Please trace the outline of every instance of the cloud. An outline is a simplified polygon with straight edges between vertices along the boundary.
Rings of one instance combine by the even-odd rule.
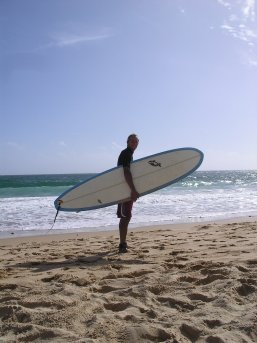
[[[59,141],[58,144],[60,147],[67,147],[67,144],[63,141]]]
[[[14,141],[9,141],[5,143],[6,147],[11,149],[20,151],[24,149],[24,147],[20,144]]]
[[[248,63],[251,65],[255,67],[257,67],[257,58],[253,59],[255,58],[250,59],[252,58],[248,58]]]
[[[218,2],[219,3],[225,7],[229,8],[229,10],[231,6],[229,1],[221,0],[217,0]]]
[[[79,27],[70,27],[70,28],[62,31],[54,32],[50,34],[50,42],[38,48],[37,50],[46,50],[50,48],[57,48],[74,47],[79,45],[88,43],[92,42],[105,40],[110,38],[114,35],[113,31],[109,28],[102,28],[91,30],[93,29],[87,29]]]
[[[38,46],[28,51],[20,51],[13,53],[4,53],[0,61],[0,68],[1,76],[5,81],[9,79],[10,74],[14,71],[18,70],[22,70],[45,71],[47,68],[47,64],[44,55],[41,53],[53,48],[64,48],[73,47],[91,42],[104,40],[110,38],[114,35],[112,30],[108,28],[95,29],[87,30],[91,32],[87,32],[85,28],[77,27],[69,27],[67,31],[51,33],[50,38],[48,43]]]
[[[233,38],[240,40],[246,44],[248,48],[248,65],[256,67],[257,53],[257,25],[255,13],[256,4],[256,0],[241,0],[237,1],[231,0],[217,0],[219,4],[226,8],[228,13],[228,17],[224,21],[224,22],[221,26],[222,29],[227,31]],[[255,56],[253,59],[253,54]]]
[[[257,65],[257,59],[256,55],[254,55],[249,52],[245,53],[247,52],[241,52],[241,58],[244,64],[247,65],[251,67],[255,67],[256,69]]]
[[[226,22],[220,27],[223,29],[227,30],[233,37],[241,40],[245,42],[250,46],[254,46],[257,38],[257,33],[256,31],[251,29],[245,25],[243,24],[237,25],[233,25],[229,24]]]
[[[248,18],[252,20],[253,22],[255,19],[255,0],[246,0],[244,5],[243,6],[242,10],[244,18],[248,19]]]
[[[55,41],[51,44],[54,46],[61,47],[65,47],[72,46],[92,41],[104,40],[110,37],[110,35],[106,34],[97,34],[93,35],[85,34],[78,34],[61,33],[53,35],[53,40]]]
[[[28,53],[40,53],[48,50],[54,48],[65,48],[74,47],[92,42],[101,41],[109,39],[115,35],[113,30],[109,27],[89,28],[85,27],[85,26],[78,23],[69,23],[65,28],[50,32],[47,35],[44,33],[45,38],[47,42],[37,46],[25,52]]]
[[[229,10],[237,10],[238,8],[239,15],[241,14],[244,19],[251,19],[253,22],[255,19],[255,0],[237,0],[239,1],[231,0],[217,0],[219,4],[225,7]]]

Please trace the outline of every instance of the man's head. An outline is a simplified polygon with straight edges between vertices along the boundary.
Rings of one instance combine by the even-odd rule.
[[[130,134],[127,139],[127,145],[130,149],[134,151],[137,147],[139,142],[139,140],[136,134]]]

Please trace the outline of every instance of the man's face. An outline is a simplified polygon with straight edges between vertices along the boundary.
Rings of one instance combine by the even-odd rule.
[[[131,137],[128,143],[128,147],[134,151],[137,147],[139,142],[138,138],[134,137]]]

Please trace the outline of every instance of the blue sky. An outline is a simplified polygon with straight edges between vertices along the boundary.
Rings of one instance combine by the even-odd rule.
[[[135,155],[135,159],[165,150],[183,147],[197,147],[206,154],[201,170],[238,169],[257,169],[257,6],[255,0],[234,1],[224,0],[73,0],[0,0],[0,167],[0,174],[68,173],[75,172],[100,172],[116,165],[118,154],[126,145],[126,138],[131,132],[139,134],[140,143]]]

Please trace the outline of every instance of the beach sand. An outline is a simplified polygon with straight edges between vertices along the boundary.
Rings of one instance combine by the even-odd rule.
[[[0,342],[84,342],[88,343],[125,342],[154,342],[189,343],[193,342],[220,343],[248,343],[257,342],[257,225],[256,217],[247,219],[221,222],[158,226],[130,231],[128,237],[129,252],[125,254],[117,254],[118,238],[118,231],[86,234],[49,235],[42,237],[12,238],[0,240]]]

